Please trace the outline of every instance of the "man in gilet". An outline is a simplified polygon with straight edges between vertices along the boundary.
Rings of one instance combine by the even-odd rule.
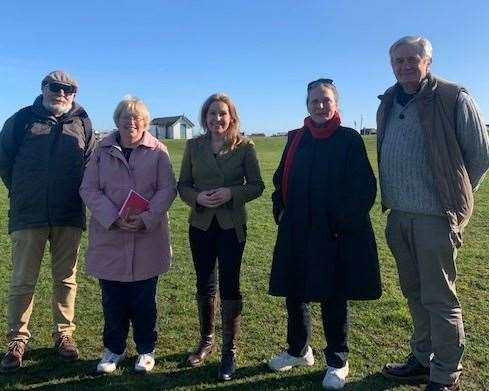
[[[428,382],[427,391],[449,391],[460,390],[461,364],[465,341],[461,309],[455,287],[457,250],[463,242],[463,231],[473,211],[473,192],[477,190],[489,166],[489,147],[488,134],[479,109],[465,89],[431,74],[432,47],[429,41],[421,37],[404,37],[393,44],[389,51],[392,67],[397,83],[380,96],[381,102],[377,114],[379,171],[383,209],[390,209],[387,219],[386,238],[397,265],[401,289],[406,299],[413,322],[413,332],[410,343],[411,351],[406,362],[386,365],[383,370],[384,376],[403,381]]]

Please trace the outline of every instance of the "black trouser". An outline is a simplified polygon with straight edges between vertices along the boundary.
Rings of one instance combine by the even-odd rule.
[[[348,302],[344,299],[333,298],[321,303],[322,320],[327,346],[324,352],[326,360],[328,366],[339,368],[343,367],[346,363],[348,352],[348,346],[347,342],[349,322],[349,307]],[[288,353],[295,357],[299,357],[304,356],[310,343],[311,333],[311,321],[310,304],[299,299],[286,297],[286,304],[288,315],[288,320],[287,341],[289,345]]]
[[[245,242],[240,243],[237,238],[235,229],[221,229],[216,219],[214,219],[207,232],[191,226],[189,228],[189,238],[192,255],[197,278],[197,292],[199,296],[212,296],[216,294],[217,283],[216,268],[216,258],[218,265],[219,291],[221,300],[236,300],[241,299],[240,286],[240,271],[242,256],[244,250]]]
[[[103,342],[105,347],[115,354],[122,354],[126,347],[126,341],[129,329],[129,323],[132,322],[134,340],[138,354],[143,354],[153,352],[157,338],[156,325],[156,292],[158,277],[154,277],[146,280],[130,282],[124,282],[104,280],[99,280],[102,292],[102,302],[105,321],[103,335]]]

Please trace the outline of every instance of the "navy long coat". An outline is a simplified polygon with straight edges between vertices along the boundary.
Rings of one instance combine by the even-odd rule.
[[[304,301],[320,302],[332,297],[342,296],[347,299],[366,300],[380,298],[381,286],[376,243],[369,216],[369,212],[374,203],[376,195],[376,180],[369,162],[362,138],[355,130],[340,126],[331,137],[324,139],[314,139],[307,128],[297,149],[289,175],[287,199],[285,205],[282,199],[282,176],[287,152],[296,131],[291,131],[279,166],[273,177],[275,190],[272,196],[274,217],[279,227],[273,257],[269,289],[270,295],[300,298]],[[280,222],[277,217],[283,212]]]

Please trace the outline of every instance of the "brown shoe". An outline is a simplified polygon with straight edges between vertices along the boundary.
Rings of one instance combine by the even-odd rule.
[[[77,348],[76,344],[72,336],[68,335],[62,335],[58,337],[55,343],[55,347],[57,350],[60,357],[65,360],[72,361],[79,359],[79,352]]]
[[[1,362],[0,367],[1,372],[9,372],[14,371],[18,369],[22,366],[23,357],[26,352],[26,342],[19,340],[12,340],[8,345],[7,351]]]
[[[202,365],[209,354],[210,355],[214,350],[214,342],[215,310],[216,296],[197,296],[197,301],[199,318],[200,328],[200,341],[197,347],[187,358],[187,364],[193,367]]]

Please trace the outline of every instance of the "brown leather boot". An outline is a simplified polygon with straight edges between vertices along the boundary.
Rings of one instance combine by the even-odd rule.
[[[14,371],[18,369],[22,366],[23,359],[27,349],[27,342],[20,340],[11,340],[8,345],[7,351],[1,362],[0,367],[1,372],[10,372]]]
[[[214,342],[215,308],[216,296],[196,296],[200,327],[200,341],[197,347],[187,358],[187,364],[193,367],[202,365],[208,355],[212,353],[214,349]]]
[[[76,345],[75,341],[71,335],[61,334],[56,340],[54,346],[58,353],[59,357],[65,360],[70,361],[79,360],[79,351]]]
[[[223,300],[221,305],[222,327],[222,344],[221,361],[218,370],[218,379],[226,381],[232,379],[236,370],[236,353],[237,349],[236,345],[240,330],[240,325],[242,306],[242,299],[237,300]]]

